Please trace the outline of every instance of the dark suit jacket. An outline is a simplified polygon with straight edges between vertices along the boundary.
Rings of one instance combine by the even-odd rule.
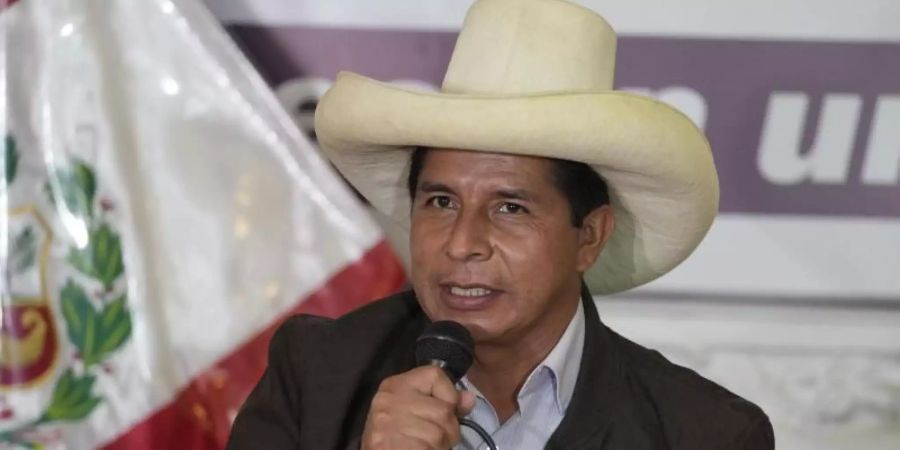
[[[235,420],[227,450],[357,449],[370,402],[382,379],[414,368],[414,343],[428,321],[411,291],[380,300],[336,320],[304,315],[292,317],[280,327],[271,342],[268,368]],[[771,424],[761,409],[692,371],[672,363],[659,354],[634,343],[613,332],[601,322],[591,297],[586,292],[583,298],[586,319],[583,358],[572,400],[562,421],[545,448],[565,450],[773,450],[774,440]]]

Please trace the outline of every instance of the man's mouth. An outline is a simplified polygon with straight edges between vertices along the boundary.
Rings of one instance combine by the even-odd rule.
[[[499,290],[490,286],[482,285],[464,285],[449,283],[445,284],[441,284],[441,298],[444,304],[451,309],[469,311],[474,311],[486,309],[492,305],[502,292]]]
[[[454,295],[466,297],[479,297],[488,295],[493,292],[491,289],[479,287],[473,288],[466,288],[455,286],[450,286],[450,293]]]

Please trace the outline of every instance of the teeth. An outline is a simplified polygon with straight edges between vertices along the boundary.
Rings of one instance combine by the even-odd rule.
[[[450,290],[451,294],[460,296],[471,297],[477,297],[489,295],[492,291],[490,289],[480,288],[476,288],[466,289],[453,286]]]

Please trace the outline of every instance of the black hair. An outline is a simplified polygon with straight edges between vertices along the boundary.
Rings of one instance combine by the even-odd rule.
[[[607,184],[597,172],[585,163],[561,159],[549,158],[553,163],[552,181],[567,200],[570,206],[572,226],[581,227],[586,216],[592,211],[610,203],[608,188]],[[410,200],[414,200],[420,173],[423,167],[428,151],[426,147],[419,147],[413,151],[410,161],[410,168],[407,183]]]

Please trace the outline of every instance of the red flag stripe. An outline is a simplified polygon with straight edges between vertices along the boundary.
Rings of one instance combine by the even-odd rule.
[[[272,325],[258,334],[195,378],[173,401],[154,413],[103,448],[109,450],[191,449],[200,450],[219,450],[224,448],[233,416],[261,376],[266,364],[268,343],[278,326],[292,314],[305,313],[337,317],[375,299],[381,298],[399,290],[406,283],[402,267],[386,242],[383,241],[374,247],[361,259],[349,265],[318,290],[287,313],[273,321]]]

